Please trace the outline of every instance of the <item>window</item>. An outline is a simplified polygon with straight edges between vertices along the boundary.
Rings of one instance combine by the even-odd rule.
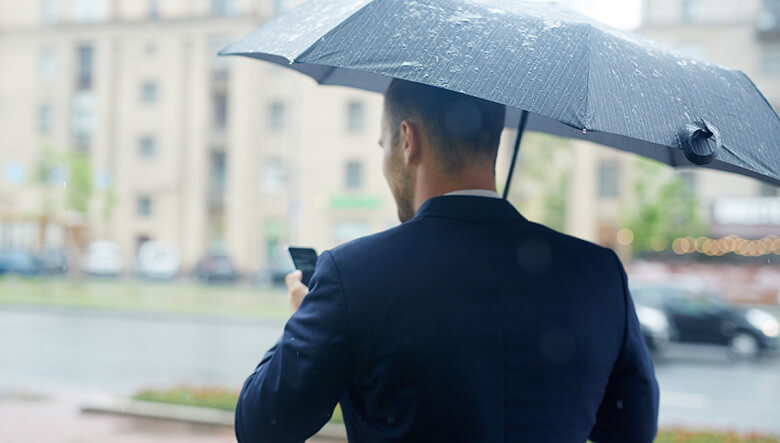
[[[780,187],[766,183],[760,181],[759,186],[759,196],[764,197],[776,197],[780,196]]]
[[[263,228],[265,240],[265,255],[270,265],[271,264],[279,259],[282,251],[280,247],[285,228],[283,222],[276,220],[266,221]]]
[[[358,101],[353,101],[348,103],[347,110],[347,126],[349,131],[356,132],[362,131],[364,127],[364,110],[363,103]]]
[[[598,195],[602,198],[615,198],[619,196],[619,170],[617,161],[613,160],[602,160],[598,167]]]
[[[219,92],[214,94],[213,101],[214,112],[213,117],[213,124],[215,129],[219,131],[223,131],[227,128],[228,110],[228,98],[226,92]]]
[[[97,189],[102,190],[106,190],[110,188],[112,183],[112,177],[109,171],[105,170],[100,170],[95,173],[94,178],[94,182]]]
[[[56,51],[52,48],[45,48],[41,50],[39,57],[39,75],[42,81],[51,81],[56,78],[57,66],[57,56]]]
[[[215,15],[231,16],[236,15],[237,11],[236,4],[236,0],[211,0],[211,13]]]
[[[347,189],[357,189],[361,188],[362,184],[362,163],[355,161],[351,161],[346,164],[345,184]]]
[[[106,5],[105,0],[75,0],[73,6],[74,18],[77,23],[96,23],[104,20],[106,9],[105,10]]]
[[[139,196],[137,200],[137,215],[141,217],[148,217],[152,215],[152,199],[148,196]]]
[[[42,22],[47,25],[55,24],[59,21],[60,7],[59,0],[42,0],[42,5],[41,14]]]
[[[283,162],[280,158],[270,158],[265,162],[263,177],[263,189],[268,193],[277,193],[283,190],[285,183],[285,174]]]
[[[682,0],[681,7],[682,5],[682,20],[686,22],[697,22],[702,21],[706,12],[704,5],[702,0]]]
[[[92,88],[93,81],[94,61],[94,48],[89,45],[82,45],[77,47],[77,57],[76,88],[79,90],[87,90]]]
[[[278,102],[272,102],[269,106],[268,127],[273,131],[279,131],[284,129],[285,125],[285,106],[283,102],[276,101]]]
[[[139,146],[139,155],[143,158],[153,158],[156,154],[157,146],[155,138],[149,136],[145,136],[140,139]]]
[[[38,112],[38,132],[41,134],[51,134],[53,127],[53,110],[51,104],[44,104],[39,107]]]
[[[83,150],[88,149],[93,137],[95,125],[95,103],[94,94],[90,91],[80,91],[74,96],[72,104],[73,108],[72,115],[72,130],[75,141],[78,148]]]
[[[158,87],[156,83],[152,82],[147,82],[142,85],[141,98],[142,102],[148,104],[152,104],[156,102],[158,97]]]
[[[223,151],[212,151],[210,155],[210,181],[208,197],[209,207],[211,211],[219,212],[223,210],[225,201],[225,195],[227,183],[227,164],[226,153]]]
[[[148,14],[149,18],[154,19],[160,18],[159,17],[159,0],[149,0],[148,7]]]
[[[764,0],[762,10],[759,16],[759,29],[767,31],[776,29],[780,23],[778,21],[780,18],[780,0]]]
[[[761,49],[760,70],[766,74],[780,74],[780,47],[764,47]]]
[[[211,152],[211,177],[212,189],[217,190],[224,193],[227,183],[226,153],[219,151]]]

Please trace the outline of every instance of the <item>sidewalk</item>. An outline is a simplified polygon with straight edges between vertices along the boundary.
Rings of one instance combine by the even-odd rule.
[[[26,443],[30,442],[65,443],[222,443],[236,442],[232,428],[190,424],[157,420],[96,414],[81,414],[80,407],[87,401],[93,400],[98,397],[75,393],[62,392],[44,395],[26,392],[0,391],[0,441],[7,443]],[[312,440],[311,443],[339,443],[332,440]]]

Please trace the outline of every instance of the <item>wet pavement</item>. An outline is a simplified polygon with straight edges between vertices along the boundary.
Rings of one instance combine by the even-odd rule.
[[[238,389],[264,353],[280,336],[284,322],[261,320],[110,312],[80,309],[0,307],[0,441],[61,441],[206,442],[233,441],[232,432],[188,428],[179,424],[162,425],[126,418],[84,415],[78,412],[79,402],[91,395],[127,395],[146,387],[167,387],[183,384],[200,386],[217,385]],[[656,363],[657,376],[662,390],[661,424],[726,429],[751,430],[780,433],[777,414],[780,409],[780,358],[754,362],[733,362],[722,348],[678,347]]]

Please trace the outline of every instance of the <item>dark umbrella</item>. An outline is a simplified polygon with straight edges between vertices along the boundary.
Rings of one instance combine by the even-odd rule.
[[[744,174],[780,186],[780,118],[745,73],[686,57],[640,36],[616,30],[554,3],[499,0],[310,0],[224,49],[220,54],[248,56],[283,65],[313,77],[320,84],[342,85],[382,92],[392,77],[443,88],[504,104],[508,108],[507,125],[520,128],[504,196],[508,190],[522,132],[527,128],[556,135],[587,140],[646,156],[676,167],[696,165]]]

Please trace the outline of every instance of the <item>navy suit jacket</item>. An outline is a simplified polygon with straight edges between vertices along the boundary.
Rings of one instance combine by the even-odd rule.
[[[589,438],[596,442],[641,443],[653,441],[657,427],[658,390],[654,372],[627,287],[627,277],[617,256],[610,250],[559,233],[524,219],[507,201],[482,197],[441,196],[425,202],[412,220],[390,230],[359,239],[323,253],[300,309],[289,319],[279,342],[269,351],[243,386],[236,412],[236,432],[239,442],[302,442],[317,432],[329,419],[338,401],[341,405],[350,442],[484,442],[583,443]]]

